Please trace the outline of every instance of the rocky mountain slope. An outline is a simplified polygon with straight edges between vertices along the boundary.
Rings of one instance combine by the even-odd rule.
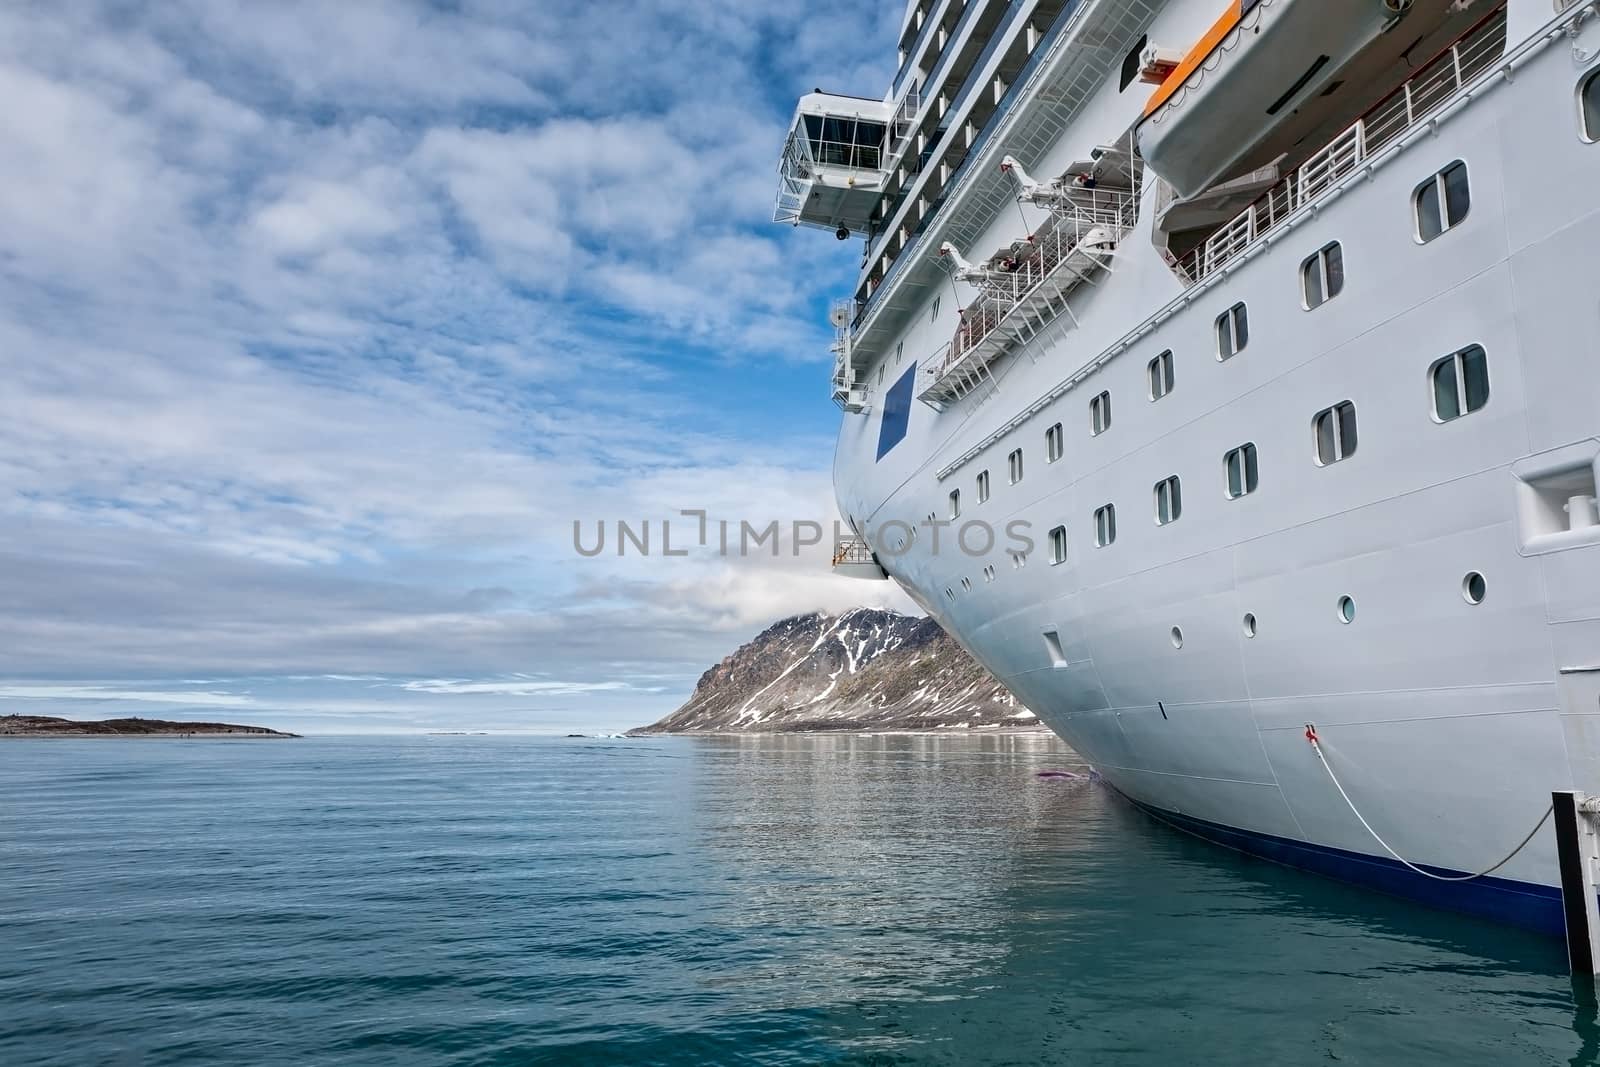
[[[703,674],[690,700],[673,713],[637,733],[839,730],[920,730],[1018,726],[1042,729],[1033,715],[930,618],[916,618],[889,611],[862,608],[835,617],[818,613],[790,617],[775,624]]]

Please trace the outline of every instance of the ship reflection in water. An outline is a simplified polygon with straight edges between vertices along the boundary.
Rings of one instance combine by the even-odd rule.
[[[0,1062],[19,1064],[116,1059],[148,1064],[380,1058],[389,1063],[586,1062],[1563,1063],[1589,1062],[1600,1048],[1592,997],[1574,995],[1559,942],[1411,905],[1235,855],[1167,830],[1086,776],[1081,760],[1049,736],[845,736],[612,739],[457,737],[307,740],[288,747],[58,741],[0,747],[0,873],[8,890],[0,936]]]

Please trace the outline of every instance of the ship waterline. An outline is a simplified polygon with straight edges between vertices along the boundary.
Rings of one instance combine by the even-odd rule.
[[[836,311],[834,397],[844,411],[833,473],[840,506],[864,541],[841,555],[852,573],[891,577],[1124,795],[1182,829],[1316,871],[1545,930],[1562,924],[1554,835],[1541,821],[1555,789],[1600,790],[1600,290],[1600,3],[1274,0],[1199,2],[921,0],[907,6],[897,82],[881,102],[810,94],[792,129],[779,217],[865,237],[868,252],[854,299]],[[893,517],[1047,530],[1030,552],[1002,545],[987,559],[933,550]]]

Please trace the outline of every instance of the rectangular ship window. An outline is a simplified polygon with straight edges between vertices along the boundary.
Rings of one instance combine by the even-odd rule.
[[[1010,453],[1008,457],[1009,484],[1015,484],[1021,481],[1023,476],[1023,450],[1019,448]]]
[[[980,505],[989,499],[990,491],[990,476],[988,470],[980,471],[976,478],[976,484],[977,500]]]
[[[1473,344],[1435,362],[1430,369],[1434,405],[1433,416],[1435,421],[1443,423],[1481,409],[1490,397],[1486,353],[1481,346]]]
[[[1255,491],[1258,484],[1257,450],[1253,443],[1247,443],[1227,452],[1225,458],[1226,495],[1230,499],[1236,499]]]
[[[1244,349],[1248,342],[1248,322],[1246,305],[1242,302],[1234,305],[1216,319],[1215,325],[1217,360],[1226,360]]]
[[[1417,187],[1412,197],[1416,223],[1416,239],[1421,243],[1429,242],[1458,225],[1466,216],[1470,208],[1470,189],[1466,163],[1457,159]]]
[[[1179,479],[1175,474],[1159,482],[1153,488],[1155,503],[1156,521],[1158,525],[1165,525],[1175,521],[1181,516],[1181,497]]]
[[[1109,503],[1097,509],[1094,516],[1095,522],[1097,547],[1106,547],[1116,540],[1116,529],[1115,506]]]
[[[1061,423],[1057,423],[1046,430],[1047,462],[1053,463],[1062,458],[1063,452],[1063,429]]]
[[[1319,466],[1326,466],[1349,457],[1356,451],[1358,439],[1355,408],[1352,402],[1345,401],[1323,410],[1314,417],[1313,426],[1316,451],[1316,461]]]
[[[1147,373],[1149,389],[1149,398],[1152,402],[1163,398],[1172,391],[1174,384],[1173,355],[1171,350],[1166,350],[1154,357],[1147,366]]]
[[[1307,310],[1314,309],[1341,293],[1344,282],[1344,269],[1341,244],[1332,241],[1303,262],[1301,268],[1303,307]]]
[[[1048,534],[1052,566],[1062,563],[1067,559],[1067,532],[1064,526],[1059,526],[1052,529]]]
[[[1112,419],[1111,398],[1108,391],[1104,391],[1090,400],[1091,423],[1091,435],[1096,436],[1108,430]]]

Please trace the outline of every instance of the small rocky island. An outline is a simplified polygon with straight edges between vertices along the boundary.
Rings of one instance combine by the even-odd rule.
[[[183,722],[138,718],[76,721],[57,717],[13,714],[0,717],[0,737],[218,737],[261,738],[294,738],[298,735],[257,726],[209,722]]]
[[[853,730],[928,731],[1010,728],[1043,729],[1034,716],[931,618],[918,618],[883,610],[861,608],[836,616],[817,613],[795,616],[776,623],[702,675],[690,700],[675,712],[634,734],[835,731]]]

